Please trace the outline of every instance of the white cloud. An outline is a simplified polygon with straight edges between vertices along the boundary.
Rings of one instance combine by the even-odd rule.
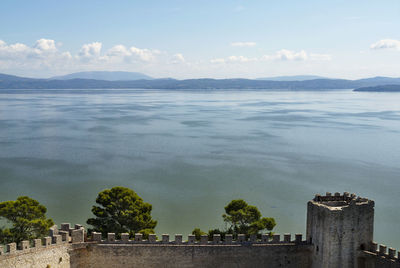
[[[331,60],[331,56],[327,54],[323,54],[309,53],[303,50],[297,52],[290,50],[284,49],[277,51],[273,54],[268,54],[257,58],[256,56],[252,58],[244,56],[230,56],[226,58],[216,58],[209,61],[212,63],[233,63],[237,62],[241,63],[263,61],[304,61],[308,60],[315,61],[326,61]]]
[[[118,44],[108,48],[104,48],[101,42],[84,43],[79,51],[73,52],[62,50],[60,43],[50,39],[40,39],[30,45],[20,43],[8,44],[0,39],[0,72],[40,77],[45,77],[79,71],[102,70],[120,70],[144,72],[157,77],[182,77],[182,73],[188,77],[205,76],[225,76],[238,75],[247,72],[250,76],[269,68],[276,71],[277,65],[273,62],[282,61],[291,62],[300,61],[318,62],[332,59],[330,55],[311,53],[302,50],[296,51],[284,49],[265,55],[252,56],[240,55],[233,55],[226,57],[217,57],[211,60],[201,59],[194,61],[189,61],[180,53],[169,53],[149,48],[139,48],[135,46],[129,46]],[[284,68],[295,68],[294,65],[283,64]]]
[[[235,42],[231,43],[231,46],[236,47],[252,47],[256,46],[256,43],[254,42]]]
[[[277,51],[275,55],[272,56],[272,59],[281,60],[287,61],[285,60],[293,61],[291,60],[300,61],[307,60],[308,58],[308,57],[307,53],[303,50],[302,50],[298,52],[293,51],[284,49]],[[267,58],[268,60],[268,56],[267,54]]]
[[[183,63],[185,62],[185,58],[184,58],[183,54],[179,53],[173,55],[172,63],[174,64]]]
[[[55,43],[55,41],[50,39],[40,39],[38,40],[37,40],[34,46],[34,48],[35,48],[41,52],[55,52],[57,49]]]
[[[219,58],[211,59],[210,62],[213,63],[242,63],[258,61],[258,59],[256,58],[251,58],[243,56],[233,56],[235,55],[224,58]]]
[[[243,56],[230,56],[229,58],[228,56],[228,61],[231,62],[242,62],[240,63],[246,62],[257,61],[257,59],[255,58],[251,58]]]
[[[54,40],[46,39],[40,39],[31,47],[24,44],[18,43],[8,45],[8,44],[1,40],[0,41],[0,60],[25,60],[33,58],[48,57],[54,56],[53,54],[57,52],[57,49]]]
[[[369,47],[372,49],[395,49],[400,50],[400,40],[388,39],[384,39],[379,41],[375,43],[374,43]]]
[[[115,61],[121,61],[132,62],[137,61],[150,62],[154,60],[159,53],[160,55],[160,51],[157,50],[143,49],[132,46],[132,47],[128,48],[123,45],[117,45],[108,50],[108,51],[105,56]]]
[[[157,50],[142,49],[131,46],[130,51],[131,52],[133,56],[135,56],[141,60],[144,61],[150,61],[154,59],[156,54],[159,54],[159,51]]]
[[[99,56],[101,52],[102,47],[102,43],[98,42],[94,42],[89,44],[84,44],[81,49],[79,53],[79,56],[83,58],[93,58]]]
[[[115,70],[140,71],[151,74],[156,70],[162,68],[167,68],[173,64],[178,68],[179,63],[187,62],[181,53],[169,54],[156,49],[140,48],[133,46],[127,46],[120,44],[114,46],[108,49],[104,49],[102,42],[94,42],[81,45],[80,50],[75,53],[59,50],[60,43],[50,39],[39,39],[34,44],[30,45],[20,43],[8,44],[4,41],[0,39],[0,72],[15,73],[21,73],[25,75],[38,74],[45,77],[69,72],[89,70]]]
[[[108,51],[106,55],[110,57],[119,57],[117,58],[125,57],[129,57],[131,54],[127,48],[123,45],[115,45],[115,46],[108,50]]]

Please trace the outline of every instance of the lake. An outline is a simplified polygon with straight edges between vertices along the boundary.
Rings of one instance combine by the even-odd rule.
[[[241,198],[258,207],[264,216],[275,217],[277,222],[276,233],[305,233],[306,203],[317,193],[348,191],[375,200],[375,241],[400,249],[400,234],[398,228],[400,220],[400,93],[366,93],[346,91],[303,92],[206,90],[188,91],[144,90],[4,90],[0,91],[0,201],[14,200],[21,195],[27,195],[38,200],[48,208],[48,214],[58,224],[65,222],[85,224],[98,192],[106,188],[119,185],[132,188],[146,201],[153,205],[153,217],[158,220],[157,233],[189,234],[195,226],[205,230],[224,226],[222,216],[224,206],[233,199]]]

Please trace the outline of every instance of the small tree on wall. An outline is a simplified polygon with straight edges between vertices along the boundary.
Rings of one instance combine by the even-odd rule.
[[[226,234],[233,234],[235,237],[239,234],[251,235],[252,234],[259,234],[261,231],[266,230],[271,234],[272,229],[277,225],[274,218],[267,217],[263,217],[257,207],[249,205],[242,198],[237,200],[233,200],[224,208],[226,213],[222,215],[224,221],[228,226],[224,230],[216,229],[212,229],[208,231],[208,236],[211,241],[214,234],[220,234],[223,240]],[[195,228],[192,233],[192,234],[196,235],[196,239],[199,239],[201,234],[206,234],[198,228]]]
[[[257,207],[249,205],[242,199],[232,200],[225,208],[226,214],[223,214],[223,218],[226,223],[230,225],[229,229],[235,234],[258,234],[260,231],[265,230],[271,231],[275,227],[276,223],[274,218],[265,217],[261,217],[261,214]]]
[[[45,214],[47,211],[46,207],[42,205],[37,201],[26,196],[21,196],[15,201],[7,201],[0,203],[0,219],[6,219],[11,226],[10,228],[0,228],[0,243],[9,243],[14,242],[18,243],[23,240],[27,240],[41,238],[48,234],[49,228],[54,225],[53,219],[48,219]]]
[[[94,227],[88,231],[97,231],[105,235],[109,232],[113,232],[118,234],[123,233],[128,233],[132,236],[136,233],[142,233],[146,236],[151,233],[154,233],[154,229],[157,223],[151,216],[152,205],[143,201],[133,190],[125,187],[114,187],[111,189],[107,189],[99,193],[96,199],[96,203],[99,204],[92,207],[92,213],[97,217],[86,220],[88,224]]]

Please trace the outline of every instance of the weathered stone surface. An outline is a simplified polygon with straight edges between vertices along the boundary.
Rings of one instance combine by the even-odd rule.
[[[81,268],[144,267],[234,267],[292,267],[301,268],[310,267],[311,263],[311,246],[281,245],[265,245],[261,246],[255,245],[251,247],[236,245],[187,245],[161,244],[157,245],[143,244],[91,244],[86,248],[75,250],[71,253],[71,268]]]
[[[344,268],[357,267],[359,262],[362,262],[360,258],[360,249],[366,249],[372,244],[373,236],[374,202],[364,198],[357,198],[353,195],[349,196],[348,194],[342,195],[336,192],[334,196],[319,196],[317,200],[308,202],[307,219],[307,240],[314,245],[313,258],[313,267],[340,267]]]
[[[17,250],[12,256],[6,255],[0,256],[0,268],[44,268],[48,267],[55,268],[71,268],[70,262],[69,245],[67,244],[62,244],[62,245],[37,248],[32,248],[25,250]]]
[[[78,228],[80,229],[76,229],[72,230],[71,235],[71,239],[72,243],[79,243],[84,242],[84,229],[82,228]]]
[[[98,242],[100,242],[102,239],[102,234],[99,232],[92,232],[92,240]]]
[[[122,233],[121,236],[121,241],[124,242],[128,242],[129,240],[129,233]],[[96,237],[97,240],[95,241],[98,241],[98,238]],[[101,238],[100,239],[101,241]]]
[[[194,244],[195,242],[195,235],[188,235],[188,244]]]

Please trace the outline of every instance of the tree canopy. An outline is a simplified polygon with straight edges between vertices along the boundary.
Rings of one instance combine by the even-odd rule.
[[[41,238],[48,234],[49,228],[54,225],[53,220],[46,218],[47,209],[37,201],[26,196],[21,196],[15,201],[6,201],[0,203],[0,219],[2,218],[6,219],[11,226],[10,228],[0,228],[0,243],[9,243],[14,242],[18,243],[23,240],[28,240],[37,238]]]
[[[86,222],[94,227],[89,231],[96,231],[100,232],[104,235],[109,232],[114,232],[118,234],[123,233],[130,233],[131,236],[137,233],[142,233],[146,236],[150,233],[154,233],[154,229],[157,223],[151,216],[152,205],[143,201],[134,191],[128,188],[118,186],[111,189],[107,189],[99,193],[96,199],[97,205],[92,206],[92,213],[97,217],[88,219]]]
[[[258,234],[265,229],[271,233],[272,229],[276,226],[275,218],[263,217],[257,207],[247,204],[242,198],[237,200],[232,200],[225,208],[225,214],[222,215],[224,221],[228,226],[224,229],[212,229],[208,231],[208,236],[211,241],[213,234],[220,234],[223,239],[226,234],[233,234],[235,237],[239,234],[243,234],[247,235],[254,234]],[[196,235],[196,239],[199,239],[200,235],[205,233],[198,228],[195,228],[192,233]]]
[[[236,234],[258,234],[260,231],[265,230],[271,231],[275,227],[276,223],[274,218],[261,217],[261,214],[257,207],[249,205],[242,199],[232,200],[225,208],[225,214],[223,214],[223,218],[226,223],[230,225],[229,229],[230,229]]]

